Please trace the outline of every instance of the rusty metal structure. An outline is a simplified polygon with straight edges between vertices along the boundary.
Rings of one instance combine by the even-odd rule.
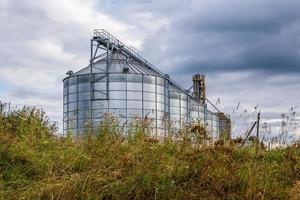
[[[196,100],[202,105],[205,105],[206,101],[206,90],[205,77],[204,75],[196,74],[193,77],[193,95]]]

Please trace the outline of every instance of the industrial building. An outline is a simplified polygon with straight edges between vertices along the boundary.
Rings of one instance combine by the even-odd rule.
[[[105,116],[105,113],[111,113],[119,119],[119,124],[125,131],[130,121],[138,117],[148,118],[152,119],[151,127],[153,136],[159,137],[163,137],[170,132],[174,133],[188,124],[199,122],[203,124],[211,133],[211,137],[215,139],[219,139],[220,129],[219,115],[207,109],[205,91],[205,76],[197,74],[193,76],[193,86],[188,90],[183,88],[169,77],[169,75],[163,73],[132,49],[127,46],[103,29],[94,30],[94,35],[91,41],[91,56],[89,65],[76,73],[69,71],[63,81],[64,85],[64,115],[63,119],[64,123],[64,132],[69,131],[75,135],[81,135],[87,127],[96,129]]]

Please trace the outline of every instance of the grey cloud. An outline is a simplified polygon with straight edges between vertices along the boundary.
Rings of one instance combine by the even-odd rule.
[[[207,71],[229,71],[254,69],[258,70],[289,73],[294,72],[300,73],[299,68],[300,63],[299,54],[299,34],[300,14],[298,10],[300,3],[293,1],[277,1],[271,2],[251,1],[252,3],[246,3],[239,1],[224,1],[214,4],[207,1],[200,2],[188,13],[191,6],[187,5],[175,13],[166,11],[159,13],[163,16],[167,16],[170,21],[170,25],[168,29],[163,32],[158,32],[154,35],[150,35],[145,41],[144,49],[148,51],[155,41],[158,45],[163,44],[168,48],[160,55],[158,60],[171,59],[177,58],[176,62],[170,61],[170,63],[178,73],[190,73],[197,70],[201,66]],[[167,35],[167,37],[159,37],[162,35]],[[185,66],[184,71],[181,66]]]
[[[243,104],[246,109],[252,109],[256,104],[260,104],[265,119],[277,119],[280,113],[285,112],[290,106],[299,105],[300,61],[300,2],[296,0],[268,0],[264,1],[256,0],[226,0],[222,1],[210,0],[195,1],[191,0],[178,1],[168,0],[138,1],[103,0],[92,1],[94,8],[119,22],[124,23],[132,31],[130,35],[143,38],[141,54],[163,71],[188,88],[191,84],[191,75],[198,72],[206,73],[207,78],[208,96],[214,103],[220,97],[225,110],[230,114],[239,101]],[[17,99],[34,97],[45,100],[62,103],[61,84],[61,79],[67,69],[77,70],[87,65],[89,57],[89,42],[93,28],[102,28],[105,21],[98,23],[88,22],[91,28],[89,33],[81,23],[66,23],[50,18],[36,1],[19,1],[13,0],[8,2],[7,6],[0,6],[0,39],[0,70],[13,68],[17,71],[36,70],[35,76],[41,75],[41,82],[47,76],[50,83],[42,82],[49,90],[44,92],[36,87],[14,85],[11,79],[9,99]],[[67,59],[57,59],[41,55],[28,46],[28,41],[38,41],[40,40],[56,45],[67,55],[76,55]],[[57,113],[51,113],[55,117],[60,116],[62,106],[58,104]],[[118,32],[111,32],[115,35],[123,35]],[[23,77],[25,81],[33,77]]]
[[[54,101],[58,102],[60,101],[56,101],[61,98],[60,90],[49,93],[48,91],[42,90],[37,90],[36,88],[26,87],[20,87],[16,86],[18,87],[14,87],[9,93],[10,96],[14,98],[23,99],[29,98],[46,99],[50,101]]]

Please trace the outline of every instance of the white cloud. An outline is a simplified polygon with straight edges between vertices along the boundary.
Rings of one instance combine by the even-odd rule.
[[[135,38],[130,34],[129,30],[135,29],[137,27],[116,20],[112,18],[105,14],[99,12],[94,9],[93,5],[93,1],[89,0],[85,1],[75,0],[62,0],[58,1],[39,1],[38,5],[45,13],[48,19],[52,20],[56,23],[58,23],[66,27],[67,30],[69,26],[71,30],[78,31],[82,34],[87,35],[91,35],[94,28],[101,28],[106,29],[119,34],[121,39],[133,45],[138,48],[140,47],[141,41]],[[67,37],[73,37],[71,31]],[[75,36],[78,33],[74,32]]]
[[[0,6],[0,20],[1,24],[0,43],[1,47],[0,52],[0,80],[8,85],[10,89],[5,91],[1,92],[1,101],[9,102],[20,107],[23,105],[35,106],[44,108],[52,120],[61,122],[62,118],[62,80],[67,70],[71,69],[75,71],[84,67],[89,63],[89,43],[93,33],[93,28],[102,28],[111,30],[116,33],[127,42],[137,47],[141,46],[141,41],[138,37],[134,37],[129,33],[137,27],[116,20],[103,13],[97,11],[93,8],[92,1],[64,0],[58,1],[28,1],[24,2],[6,1],[1,1]]]
[[[35,40],[31,40],[27,42],[26,42],[28,49],[30,49],[33,56],[33,58],[37,59],[46,60],[50,60],[64,62],[69,62],[75,59],[76,57],[76,55],[71,53],[65,52],[61,44],[57,44],[48,39],[37,39]]]

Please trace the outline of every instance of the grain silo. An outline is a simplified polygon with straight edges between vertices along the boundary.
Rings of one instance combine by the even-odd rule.
[[[204,98],[203,94],[193,95],[187,90],[180,86],[167,75],[163,73],[132,49],[104,30],[94,30],[94,35],[91,41],[91,57],[89,65],[76,73],[69,71],[64,81],[64,132],[69,131],[76,135],[80,135],[87,127],[97,128],[104,117],[105,113],[111,113],[119,119],[120,126],[124,127],[137,116],[150,118],[154,121],[151,125],[153,134],[158,137],[164,137],[171,127],[167,123],[172,125],[173,131],[181,129],[183,125],[199,121],[211,131],[215,140],[219,136],[219,122],[218,115],[208,110]]]

